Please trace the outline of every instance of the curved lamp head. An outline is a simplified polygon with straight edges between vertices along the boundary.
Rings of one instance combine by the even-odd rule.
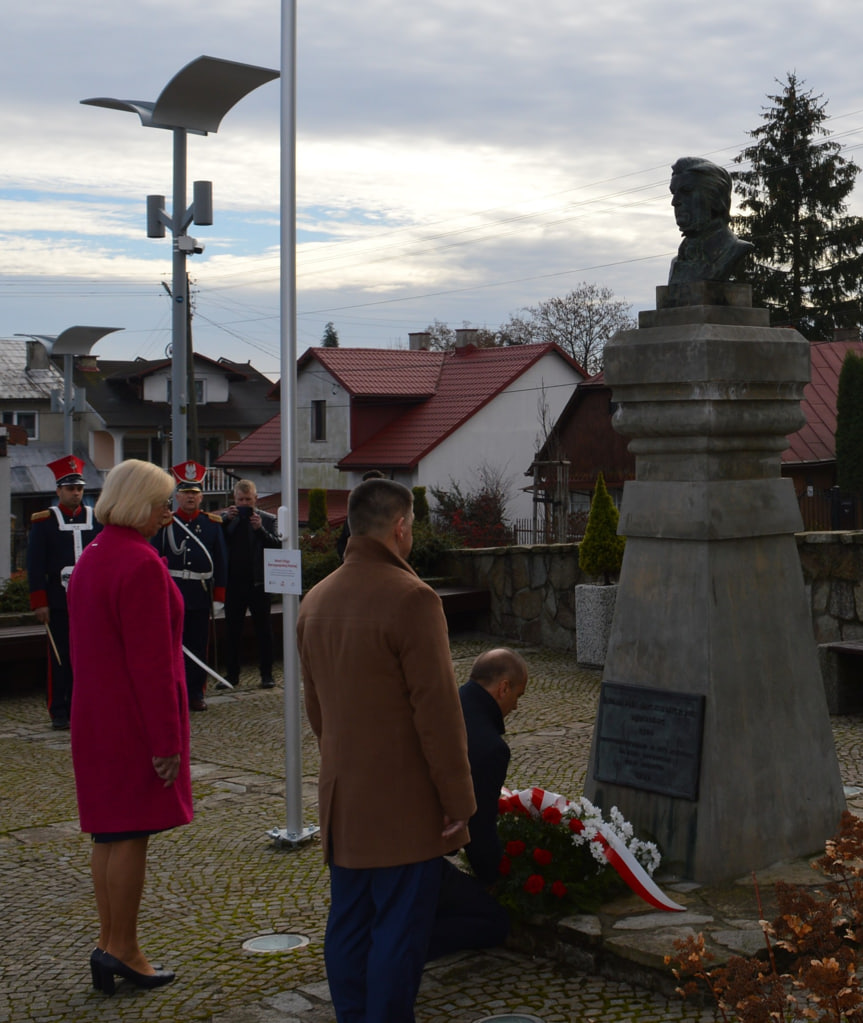
[[[259,86],[279,77],[279,71],[202,55],[184,67],[169,81],[155,102],[100,97],[82,100],[81,104],[98,106],[136,113],[144,126],[168,129],[182,129],[195,134],[204,134],[217,131],[224,116],[237,102]]]
[[[38,341],[43,344],[51,356],[68,355],[75,355],[80,356],[89,354],[93,345],[105,335],[125,328],[86,326],[74,326],[68,328],[58,335],[16,334],[15,337],[28,337]]]

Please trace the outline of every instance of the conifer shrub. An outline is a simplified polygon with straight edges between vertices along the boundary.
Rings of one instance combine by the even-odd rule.
[[[414,486],[412,490],[414,501],[413,507],[414,511],[415,521],[420,522],[428,522],[430,513],[425,486]]]
[[[843,492],[863,495],[863,358],[849,350],[844,360],[838,381],[835,443],[837,482]]]
[[[308,519],[308,529],[313,532],[326,528],[328,524],[326,490],[319,488],[309,489],[308,500],[309,504]]]
[[[612,576],[619,574],[622,562],[626,538],[617,535],[619,513],[606,487],[603,475],[600,471],[597,479],[584,536],[579,546],[579,566],[584,573],[590,576],[603,577],[605,584],[610,584]]]

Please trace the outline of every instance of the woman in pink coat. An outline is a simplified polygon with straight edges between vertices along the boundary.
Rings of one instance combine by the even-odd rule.
[[[145,876],[149,835],[189,822],[193,815],[189,757],[189,723],[182,649],[183,601],[165,566],[149,540],[170,517],[173,481],[165,471],[149,463],[128,459],[110,471],[94,512],[104,528],[77,563],[68,588],[72,666],[75,680],[72,705],[71,742],[81,829],[93,835],[91,868],[100,923],[99,942],[90,959],[94,987],[112,995],[116,974],[145,989],[160,986],[174,980],[174,972],[153,969],[137,941],[137,917]]]

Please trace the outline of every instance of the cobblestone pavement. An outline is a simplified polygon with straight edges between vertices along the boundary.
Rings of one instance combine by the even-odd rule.
[[[321,949],[329,884],[316,838],[295,849],[278,847],[266,834],[285,825],[283,689],[261,690],[249,671],[236,692],[211,695],[209,712],[192,716],[192,750],[196,816],[193,824],[153,838],[140,922],[141,943],[153,961],[177,970],[178,981],[154,992],[141,992],[121,981],[113,999],[91,990],[87,963],[96,933],[96,916],[89,873],[89,839],[78,832],[68,733],[53,733],[39,693],[0,691],[0,1021],[116,1021],[246,1023],[333,1023]],[[417,1023],[470,1023],[495,1014],[530,1013],[546,1022],[711,1020],[714,1013],[622,984],[567,970],[554,962],[503,949],[448,958],[427,968],[417,1006]],[[532,673],[527,693],[506,723],[513,755],[509,781],[515,788],[536,784],[573,797],[582,791],[601,673],[577,668],[568,653],[524,648]],[[860,719],[833,720],[846,785],[863,785]],[[305,725],[302,738],[303,784],[306,824],[315,823],[317,750]],[[280,931],[306,936],[308,943],[294,951],[262,954],[243,950],[244,941]],[[494,642],[482,637],[460,637],[452,644],[458,682],[464,681],[474,656]]]

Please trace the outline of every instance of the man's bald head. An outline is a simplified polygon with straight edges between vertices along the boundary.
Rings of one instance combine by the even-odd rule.
[[[500,647],[484,652],[477,657],[471,669],[470,679],[483,687],[497,702],[504,717],[517,707],[518,701],[524,692],[528,678],[528,665],[520,654],[506,647]]]

